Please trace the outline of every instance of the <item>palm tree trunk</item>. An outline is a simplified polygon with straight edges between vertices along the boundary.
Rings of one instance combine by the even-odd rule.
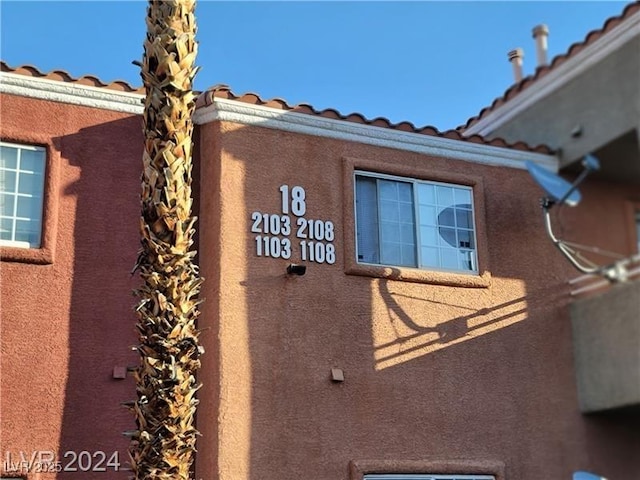
[[[192,82],[197,70],[194,65],[197,49],[195,38],[195,0],[150,0],[147,11],[147,32],[141,73],[146,92],[143,120],[144,142],[141,206],[141,247],[137,264],[143,283],[136,293],[140,299],[137,306],[140,364],[135,373],[137,400],[133,405],[137,428],[131,435],[130,455],[135,479],[188,480],[194,456],[197,432],[194,427],[194,417],[198,400],[194,397],[198,387],[195,377],[202,349],[199,345],[196,325],[198,296],[202,281],[193,260],[196,253],[190,249],[193,239],[195,218],[192,214],[191,172],[192,168],[192,115],[195,105]]]

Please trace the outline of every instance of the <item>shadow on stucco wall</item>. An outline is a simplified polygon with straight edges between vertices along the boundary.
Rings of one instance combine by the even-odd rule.
[[[228,228],[236,244],[231,252],[241,265],[238,284],[235,276],[220,281],[233,283],[248,347],[249,362],[239,373],[250,375],[249,410],[244,412],[243,425],[251,430],[242,452],[249,456],[241,478],[256,479],[274,477],[347,480],[350,460],[496,459],[505,462],[508,478],[533,479],[543,470],[549,478],[568,479],[574,470],[606,466],[611,477],[632,480],[640,466],[631,456],[639,440],[633,428],[610,420],[590,419],[579,414],[575,388],[566,280],[573,274],[544,236],[539,211],[538,192],[524,171],[493,167],[476,167],[485,184],[487,234],[492,279],[490,288],[465,288],[400,282],[345,274],[342,228],[354,228],[345,222],[342,201],[342,158],[351,157],[403,163],[427,162],[438,169],[468,169],[468,165],[363,145],[255,127],[215,123],[207,140],[217,143],[214,159],[221,188],[244,188],[235,203],[219,210],[237,212],[233,221],[220,219],[221,232]],[[283,185],[305,187],[307,207],[305,218],[332,220],[336,227],[336,264],[308,263],[304,277],[285,276],[286,264],[300,261],[299,240],[292,234],[293,254],[289,260],[258,257],[250,213],[282,214],[279,188]],[[225,475],[232,474],[233,462],[223,444],[219,449],[216,468]],[[346,381],[334,384],[330,378],[331,367],[343,369]],[[431,335],[432,339],[405,350],[402,344]],[[241,432],[226,433],[234,438],[225,447],[244,442]],[[235,374],[232,368],[225,373],[223,358],[218,365],[222,376]],[[235,174],[243,180],[236,185],[226,184]],[[225,422],[230,412],[221,410],[218,418]]]
[[[113,368],[137,364],[137,357],[130,347],[136,344],[133,289],[138,285],[138,278],[129,274],[136,259],[139,242],[138,229],[142,141],[140,117],[132,116],[82,129],[73,134],[58,138],[63,162],[68,162],[68,169],[77,171],[75,182],[61,186],[61,197],[74,197],[75,201],[65,201],[68,210],[60,218],[73,218],[75,222],[59,227],[73,230],[73,265],[71,270],[73,277],[69,318],[68,372],[58,458],[69,471],[60,473],[58,478],[101,478],[106,480],[126,477],[128,472],[121,470],[128,467],[128,440],[121,433],[135,428],[133,417],[120,403],[135,399],[135,384],[130,374],[124,379],[113,379]]]
[[[631,480],[628,465],[639,467],[632,454],[639,444],[637,420],[615,417],[584,417],[577,412],[565,285],[567,270],[543,241],[539,225],[529,220],[539,213],[536,198],[519,192],[512,173],[486,167],[486,203],[492,286],[486,290],[415,284],[345,274],[343,254],[343,211],[341,159],[346,156],[413,162],[431,161],[419,155],[253,127],[211,125],[216,146],[195,150],[207,153],[199,188],[207,219],[199,250],[209,256],[211,275],[203,285],[208,315],[201,323],[208,348],[200,378],[206,384],[199,396],[208,414],[198,416],[198,427],[207,434],[198,453],[213,469],[242,480],[280,477],[347,480],[349,460],[365,459],[490,458],[505,461],[509,477],[528,480],[545,465],[551,478],[566,478],[577,468],[593,468],[620,480]],[[113,367],[136,364],[132,290],[139,280],[129,275],[137,254],[142,137],[137,116],[85,128],[58,139],[63,160],[78,171],[76,182],[63,186],[62,194],[74,198],[74,211],[60,218],[72,218],[74,260],[70,311],[69,362],[59,455],[103,452],[108,460],[117,450],[121,467],[126,467],[128,441],[120,432],[134,428],[133,418],[119,403],[135,398],[133,379],[113,380]],[[309,262],[304,277],[286,276],[286,264],[300,260],[299,241],[291,234],[294,247],[292,259],[257,257],[250,212],[282,213],[279,186],[303,186],[307,193],[307,218],[330,220],[336,225],[336,264]],[[99,478],[123,478],[128,474],[106,466]],[[343,384],[330,381],[330,368],[341,368],[346,375]],[[59,478],[78,478],[78,471],[61,474]],[[621,457],[631,458],[628,463],[613,467]],[[538,253],[531,245],[545,245]]]

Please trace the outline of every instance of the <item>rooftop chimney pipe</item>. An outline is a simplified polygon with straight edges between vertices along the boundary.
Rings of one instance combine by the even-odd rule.
[[[547,65],[547,42],[549,31],[548,27],[544,24],[540,24],[533,28],[533,37],[536,42],[536,47],[537,63],[538,67]]]
[[[522,65],[524,54],[523,50],[521,48],[517,48],[508,52],[508,57],[513,67],[513,71],[515,82],[518,83],[522,80],[523,76]]]

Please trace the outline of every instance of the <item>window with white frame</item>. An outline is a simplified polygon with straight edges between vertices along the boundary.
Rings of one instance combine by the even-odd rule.
[[[365,172],[355,172],[355,183],[357,257],[358,263],[408,267],[469,273],[477,273],[478,269],[472,188],[467,186],[419,180]]]
[[[0,245],[13,246],[27,248],[39,248],[41,243],[42,217],[44,186],[44,174],[46,158],[46,150],[41,147],[22,145],[0,142]]]
[[[444,475],[440,474],[368,474],[364,476],[364,480],[495,480],[494,475],[474,475],[462,474],[456,475],[448,474]]]

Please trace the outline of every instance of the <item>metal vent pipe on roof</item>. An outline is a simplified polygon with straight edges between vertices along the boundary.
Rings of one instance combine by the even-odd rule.
[[[541,24],[534,27],[532,31],[536,44],[537,66],[539,67],[547,65],[547,54],[548,46],[547,42],[549,30],[546,24]]]
[[[524,53],[523,49],[517,48],[508,52],[508,58],[512,65],[515,82],[517,83],[521,81],[523,77],[523,71],[522,69]]]

